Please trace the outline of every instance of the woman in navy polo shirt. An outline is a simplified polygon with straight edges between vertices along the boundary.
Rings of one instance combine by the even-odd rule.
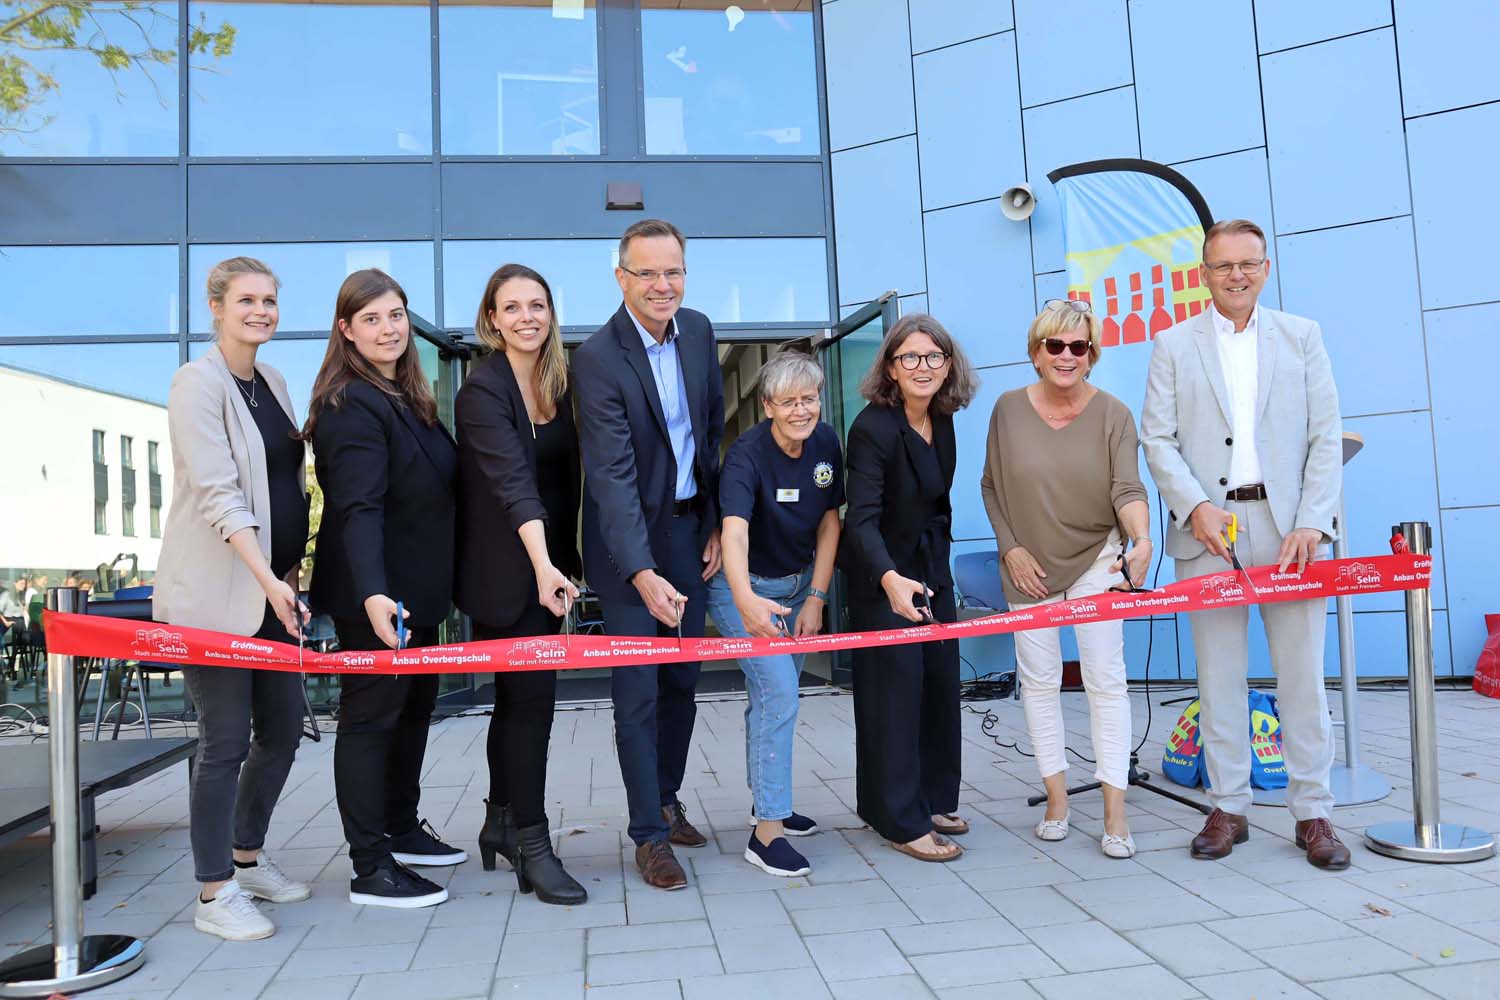
[[[839,510],[844,501],[842,453],[836,431],[819,420],[823,370],[813,358],[795,351],[772,356],[756,380],[767,419],[739,436],[726,452],[720,476],[723,568],[709,583],[709,612],[722,636],[770,638],[820,633],[841,529]],[[744,857],[772,876],[800,876],[811,872],[807,861],[785,838],[817,833],[817,823],[792,811],[792,748],[796,722],[801,655],[780,654],[740,659],[749,697],[746,712],[747,776],[754,800],[753,828]]]

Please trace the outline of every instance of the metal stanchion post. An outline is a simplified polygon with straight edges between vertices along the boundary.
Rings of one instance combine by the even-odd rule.
[[[34,947],[0,964],[0,998],[42,997],[90,989],[120,980],[137,970],[145,960],[141,941],[125,935],[84,936],[80,851],[81,842],[78,729],[74,657],[50,653],[47,660],[49,769],[51,804],[53,944]],[[78,612],[85,610],[85,596],[76,588],[48,588],[45,605],[51,611]]]
[[[1412,861],[1453,863],[1480,860],[1495,854],[1494,836],[1485,831],[1460,824],[1443,824],[1440,818],[1440,797],[1436,739],[1436,717],[1430,588],[1405,591],[1409,677],[1410,732],[1412,769],[1413,820],[1388,822],[1366,828],[1365,845],[1377,853]],[[1431,533],[1428,522],[1405,522],[1391,530],[1404,536],[1409,552],[1422,556],[1430,555]]]

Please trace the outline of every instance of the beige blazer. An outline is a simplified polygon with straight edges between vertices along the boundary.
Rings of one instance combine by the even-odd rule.
[[[245,635],[255,634],[264,619],[265,593],[227,540],[232,534],[245,528],[257,529],[258,543],[268,562],[271,554],[271,512],[263,441],[249,408],[216,345],[201,358],[177,369],[167,401],[174,484],[153,591],[153,617],[158,621]],[[276,401],[296,423],[284,378],[274,368],[258,362],[256,369],[266,380]],[[305,489],[305,474],[299,469],[299,487]]]

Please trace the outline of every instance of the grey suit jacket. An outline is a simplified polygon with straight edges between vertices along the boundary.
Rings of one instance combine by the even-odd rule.
[[[173,463],[173,489],[153,591],[153,617],[158,621],[245,635],[255,634],[264,618],[265,593],[226,540],[244,527],[257,529],[258,542],[268,562],[271,555],[271,515],[264,446],[258,427],[217,346],[213,347],[201,358],[179,368],[172,381],[168,403],[168,420]],[[283,376],[266,364],[255,365],[291,421],[296,421]],[[306,487],[299,469],[299,486]]]
[[[1342,477],[1341,416],[1330,363],[1317,322],[1259,306],[1257,346],[1258,363],[1255,441],[1271,512],[1278,530],[1284,535],[1296,528],[1314,528],[1330,540],[1334,537]],[[1155,339],[1141,419],[1141,439],[1149,469],[1171,515],[1164,529],[1166,553],[1176,559],[1193,558],[1205,550],[1192,536],[1188,516],[1204,500],[1224,506],[1231,447],[1230,407],[1210,312],[1206,311],[1164,331]]]

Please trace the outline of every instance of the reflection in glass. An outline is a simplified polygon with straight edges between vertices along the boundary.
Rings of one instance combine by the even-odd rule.
[[[122,334],[176,335],[178,326],[177,246],[29,246],[0,248],[0,336],[68,336]]]
[[[817,238],[720,238],[688,240],[684,305],[706,313],[714,323],[822,323],[828,320],[828,285],[825,241]],[[546,276],[553,290],[560,323],[565,326],[601,326],[620,307],[621,295],[614,273],[616,240],[518,240],[514,241],[449,241],[444,244],[445,314],[449,328],[464,329],[471,327],[487,277],[502,264],[513,261],[527,264]]]
[[[88,345],[0,346],[0,426],[8,427],[5,487],[0,493],[0,579],[9,580],[23,572],[48,574],[53,586],[79,570],[90,580],[98,580],[98,567],[115,564],[147,583],[157,564],[161,541],[142,531],[131,537],[121,519],[127,492],[122,472],[124,457],[154,452],[162,483],[162,505],[171,504],[172,460],[167,427],[166,402],[170,381],[179,359],[177,343]]]
[[[430,13],[426,1],[396,0],[380,4],[236,3],[192,3],[191,17],[235,24],[234,51],[216,63],[214,72],[191,76],[189,146],[192,155],[429,155],[432,148],[430,57],[431,51]]]
[[[762,155],[818,155],[820,148],[811,0],[757,0],[753,2],[698,4],[711,9],[684,9],[681,0],[645,0],[640,14],[647,154],[661,155],[757,154]]]
[[[344,278],[355,270],[372,267],[385,271],[401,283],[408,296],[410,309],[418,315],[430,319],[434,314],[434,262],[431,242],[396,242],[392,243],[317,243],[225,245],[200,244],[189,247],[190,333],[212,333],[212,319],[204,290],[208,273],[220,260],[240,254],[258,258],[271,267],[281,282],[279,298],[279,328],[284,331],[321,331],[330,329],[337,291]]]
[[[46,0],[12,0],[0,4],[0,156],[174,156],[178,154],[177,4],[138,2],[51,3]],[[213,64],[215,47],[233,46],[232,32],[225,39],[220,23],[207,21],[194,34],[193,65]]]
[[[440,16],[442,146],[445,153],[484,155],[595,155],[599,154],[598,47],[594,0],[558,3],[553,0],[443,0]]]

